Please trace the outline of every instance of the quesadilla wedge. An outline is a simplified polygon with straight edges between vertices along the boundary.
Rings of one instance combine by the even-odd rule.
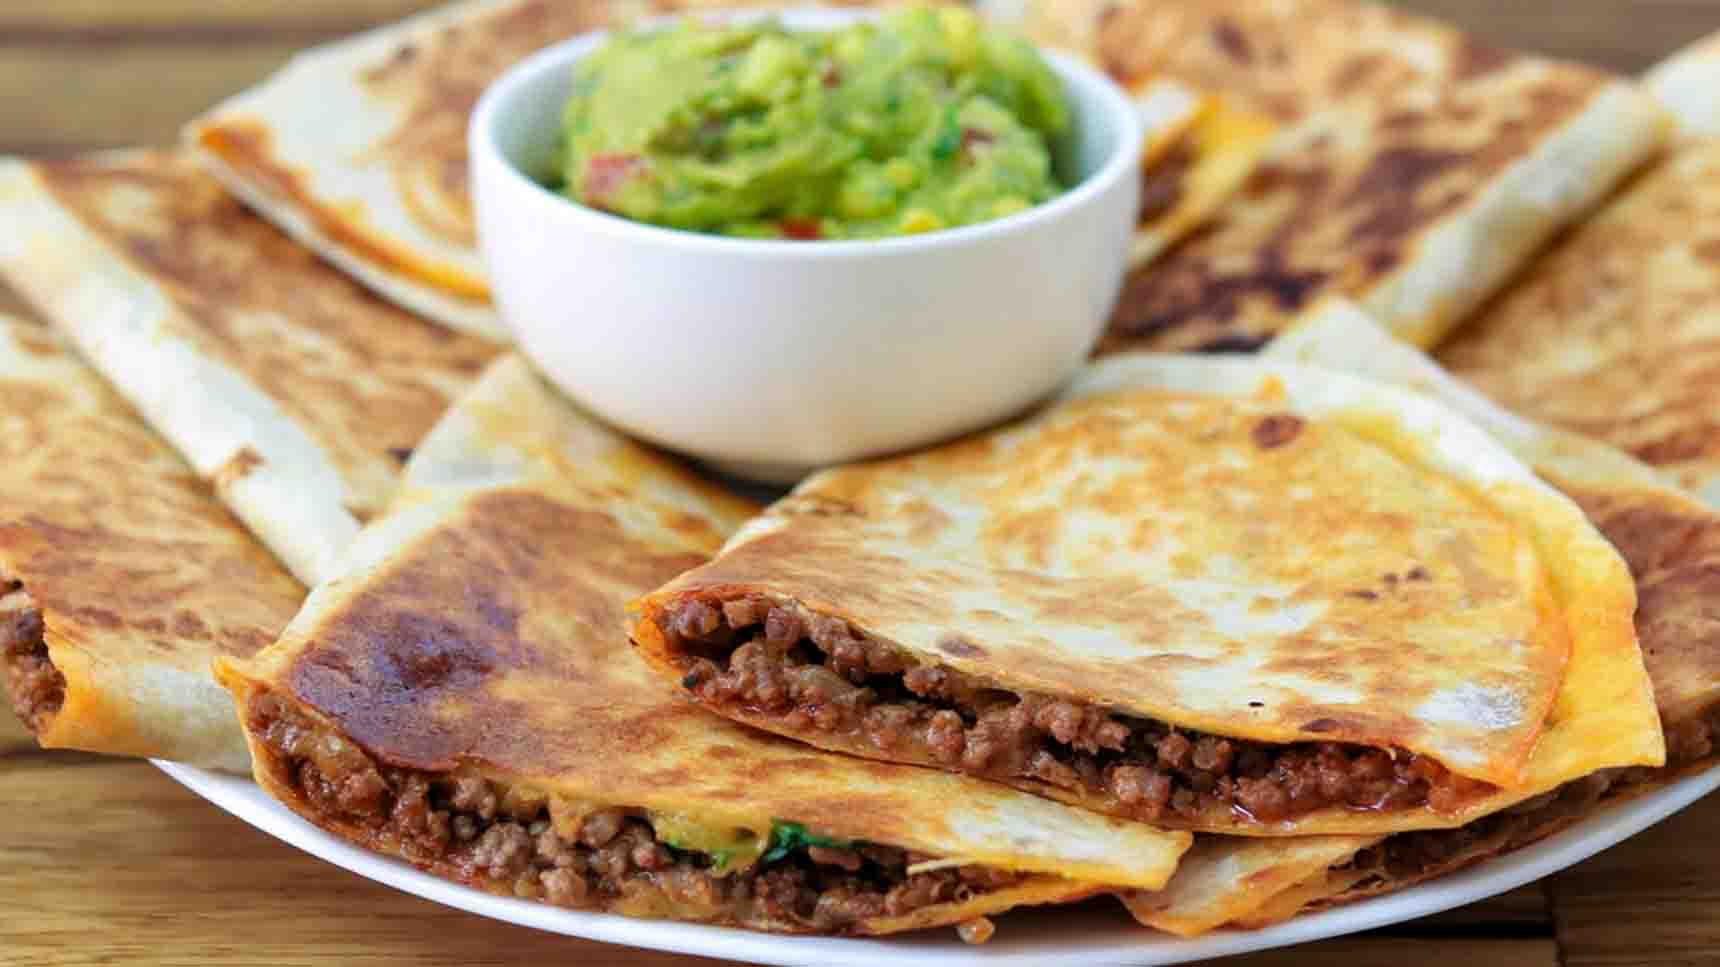
[[[183,156],[171,153],[131,152],[47,162],[0,161],[0,275],[27,297],[184,457],[246,524],[308,585],[323,577],[366,517],[380,511],[396,481],[403,458],[495,351],[494,345],[431,325],[372,296],[245,210]]]
[[[1088,45],[1090,56],[1125,83],[1137,78],[1176,80],[1283,123],[1263,162],[1202,231],[1130,276],[1101,349],[1258,348],[1295,312],[1328,294],[1345,294],[1359,301],[1402,339],[1431,346],[1493,291],[1555,231],[1584,212],[1655,151],[1664,136],[1664,117],[1649,98],[1632,86],[1585,67],[1498,50],[1445,26],[1382,4],[1337,0],[1288,0],[1271,4],[1237,0],[1131,0],[1116,3],[1052,2],[1030,20],[1055,38]]]
[[[218,675],[235,695],[264,787],[310,821],[367,848],[402,857],[438,875],[485,889],[564,906],[791,932],[880,933],[974,920],[1015,905],[1069,900],[1120,882],[1163,885],[1190,838],[1078,810],[963,777],[827,754],[709,716],[655,678],[626,644],[623,609],[629,598],[707,556],[754,509],[587,419],[545,389],[516,357],[499,361],[415,453],[400,502],[354,543],[349,572],[316,589],[277,645],[250,661],[222,662]]]
[[[281,228],[389,299],[450,327],[503,341],[509,335],[490,303],[489,287],[478,251],[468,185],[466,130],[468,118],[483,90],[511,66],[540,49],[586,32],[656,15],[764,4],[713,0],[465,0],[301,54],[265,82],[228,100],[188,126],[185,139],[223,183]]]
[[[1687,488],[1720,504],[1720,141],[1682,145],[1528,267],[1514,286],[1468,321],[1440,353],[1440,360],[1457,376],[1479,388],[1489,398],[1518,414],[1602,440],[1670,473]],[[1720,87],[1709,94],[1720,105]]]
[[[649,661],[704,705],[729,717],[836,751],[967,772],[1092,809],[1198,831],[1277,836],[1455,826],[1603,767],[1659,763],[1663,746],[1630,620],[1635,599],[1626,566],[1573,506],[1463,419],[1423,398],[1338,373],[1249,360],[1135,354],[1093,366],[1060,403],[1011,427],[914,455],[818,473],[741,530],[714,559],[638,603],[631,634]]]
[[[210,663],[218,655],[246,657],[271,643],[302,603],[303,591],[224,509],[192,471],[44,327],[0,316],[0,656],[13,709],[43,747],[165,758],[236,771],[249,769],[249,756],[229,699],[212,678]]]
[[[1286,919],[1311,906],[1329,906],[1398,890],[1538,841],[1603,807],[1720,760],[1720,620],[1711,603],[1720,591],[1720,513],[1680,491],[1648,467],[1603,444],[1520,419],[1484,399],[1420,352],[1393,339],[1354,306],[1334,299],[1277,339],[1267,355],[1339,368],[1416,389],[1460,409],[1580,504],[1599,530],[1620,550],[1633,572],[1638,590],[1637,630],[1668,745],[1664,767],[1601,771],[1459,829],[1415,832],[1385,837],[1329,837],[1278,843],[1222,837],[1201,838],[1165,890],[1130,894],[1124,900],[1142,923],[1190,936],[1223,925],[1258,926]]]
[[[1215,94],[1198,94],[1175,81],[1157,81],[1138,85],[1131,92],[1149,134],[1142,158],[1142,183],[1140,209],[1128,260],[1131,268],[1141,267],[1202,226],[1240,187],[1261,161],[1277,126],[1269,117],[1244,110]]]
[[[1720,31],[1681,51],[1651,70],[1644,78],[1644,84],[1675,116],[1680,136],[1686,138],[1720,137]]]

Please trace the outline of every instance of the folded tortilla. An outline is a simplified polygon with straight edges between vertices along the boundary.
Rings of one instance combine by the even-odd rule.
[[[1096,364],[1061,403],[1011,427],[915,455],[819,473],[749,524],[715,558],[641,601],[632,628],[636,643],[658,670],[718,713],[833,750],[972,773],[1086,807],[1179,828],[1263,836],[1382,832],[1458,825],[1604,767],[1660,762],[1661,736],[1631,624],[1634,596],[1626,566],[1572,505],[1455,413],[1414,395],[1333,372],[1248,360],[1137,354]]]
[[[468,186],[466,131],[469,115],[482,91],[511,66],[536,51],[579,34],[650,16],[769,3],[753,0],[464,0],[299,55],[265,82],[226,101],[187,127],[186,138],[223,183],[281,228],[390,300],[450,327],[503,341],[508,332],[490,303],[488,282],[478,250]]]
[[[1130,268],[1143,266],[1201,227],[1237,191],[1262,160],[1278,125],[1266,115],[1245,110],[1219,95],[1197,93],[1177,81],[1161,80],[1133,84],[1131,92],[1149,136],[1143,151],[1141,200],[1138,220],[1129,255]]]
[[[1683,145],[1530,265],[1516,284],[1461,328],[1439,356],[1447,367],[1498,403],[1524,416],[1600,439],[1672,474],[1687,488],[1720,504],[1720,141]],[[1720,86],[1709,94],[1720,105]]]
[[[1294,313],[1328,294],[1355,298],[1401,338],[1429,346],[1489,295],[1554,232],[1586,211],[1659,146],[1665,121],[1651,99],[1630,85],[1585,67],[1498,50],[1448,27],[1382,4],[1339,0],[1166,0],[1107,3],[1050,0],[1028,21],[1063,43],[1086,44],[1092,57],[1125,82],[1140,78],[1177,80],[1284,123],[1262,163],[1204,230],[1129,277],[1103,348],[1252,348],[1263,344]]]
[[[13,707],[43,747],[173,759],[240,772],[250,767],[245,742],[227,695],[215,684],[210,667],[216,655],[249,656],[272,642],[300,606],[304,592],[221,506],[204,482],[44,327],[0,316],[0,541],[0,654]]]
[[[972,920],[1016,905],[1069,900],[1121,881],[1163,886],[1190,837],[1100,816],[962,777],[823,753],[709,716],[655,679],[626,643],[623,610],[628,599],[706,557],[755,509],[594,423],[548,392],[516,357],[501,359],[415,453],[400,502],[355,542],[347,574],[316,589],[277,645],[252,660],[222,662],[219,677],[235,693],[264,787],[310,821],[365,847],[404,858],[433,873],[485,889],[560,905],[790,932],[881,933]]]
[[[1593,775],[1461,829],[1400,834],[1385,838],[1329,837],[1278,843],[1216,836],[1199,840],[1164,891],[1131,894],[1125,900],[1142,923],[1190,936],[1223,925],[1257,926],[1286,919],[1311,906],[1326,906],[1395,891],[1535,842],[1608,805],[1720,760],[1720,617],[1711,604],[1720,594],[1720,513],[1676,488],[1650,468],[1605,444],[1517,418],[1480,396],[1421,353],[1395,340],[1353,306],[1336,300],[1321,307],[1274,342],[1267,355],[1339,368],[1427,393],[1462,411],[1577,502],[1629,563],[1637,585],[1639,606],[1634,620],[1668,746],[1665,767],[1615,770]]]
[[[0,275],[26,296],[193,466],[233,510],[308,585],[323,577],[366,518],[379,512],[394,486],[404,457],[496,350],[492,344],[431,325],[376,298],[245,210],[187,158],[172,153],[132,152],[33,164],[0,160]]]
[[[1720,31],[1689,46],[1650,71],[1644,79],[1645,86],[1673,112],[1680,137],[1690,139],[1720,136]]]

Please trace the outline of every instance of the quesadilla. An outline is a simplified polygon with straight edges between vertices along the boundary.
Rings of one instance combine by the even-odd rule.
[[[1454,373],[1503,406],[1522,415],[1602,440],[1672,474],[1686,487],[1720,504],[1720,141],[1683,145],[1529,266],[1515,285],[1459,329],[1439,358]],[[1720,105],[1720,87],[1709,94]]]
[[[316,589],[277,645],[252,660],[223,662],[218,674],[235,695],[264,788],[312,822],[365,847],[403,858],[434,874],[495,892],[571,907],[796,932],[870,934],[959,922],[978,940],[990,930],[979,918],[1015,905],[1070,900],[1122,882],[1162,887],[1190,839],[947,774],[827,754],[709,716],[656,680],[626,644],[626,600],[707,556],[754,509],[591,421],[545,389],[516,357],[500,360],[414,454],[399,503],[354,543],[347,573]]]
[[[1646,466],[1603,444],[1516,418],[1481,397],[1413,348],[1396,341],[1353,306],[1334,300],[1275,341],[1267,355],[1335,367],[1417,389],[1458,408],[1575,500],[1628,561],[1637,583],[1639,607],[1634,619],[1667,741],[1665,767],[1602,771],[1459,829],[1405,833],[1389,837],[1319,837],[1282,843],[1221,837],[1201,838],[1164,891],[1130,894],[1125,901],[1143,923],[1189,936],[1224,925],[1255,926],[1286,919],[1312,905],[1327,906],[1398,890],[1540,840],[1601,807],[1720,760],[1720,618],[1711,605],[1720,588],[1720,513],[1675,488]]]
[[[240,518],[308,585],[324,576],[365,519],[379,511],[394,486],[403,458],[496,350],[492,344],[431,325],[376,298],[246,211],[182,155],[134,152],[38,163],[0,162],[0,273],[68,337],[86,359],[205,477]]]
[[[1050,35],[1087,46],[1092,57],[1126,83],[1138,78],[1169,79],[1223,95],[1238,107],[1272,116],[1285,125],[1257,169],[1203,230],[1129,277],[1102,349],[1251,349],[1263,344],[1294,312],[1329,294],[1355,297],[1402,339],[1430,346],[1494,290],[1555,231],[1587,210],[1659,146],[1664,120],[1652,101],[1632,86],[1589,68],[1498,50],[1445,26],[1385,5],[1347,0],[1285,0],[1269,4],[1239,0],[1130,0],[1116,3],[1050,2],[1028,22],[1060,24]]]
[[[221,506],[207,486],[104,385],[40,326],[0,316],[0,562],[0,656],[13,709],[42,746],[173,759],[241,772],[250,766],[244,739],[228,698],[212,678],[214,656],[247,657],[272,642],[301,604],[303,591]]]
[[[483,90],[511,66],[540,49],[586,32],[660,14],[764,4],[707,0],[465,0],[303,53],[264,83],[227,101],[187,127],[186,138],[224,184],[284,230],[389,299],[452,328],[503,341],[509,334],[490,303],[489,287],[479,253],[468,187],[466,132],[468,118]]]
[[[1671,109],[1677,121],[1679,135],[1685,138],[1720,137],[1720,31],[1681,51],[1650,71],[1644,79],[1644,84],[1656,98]]]
[[[1382,832],[1458,825],[1604,767],[1660,763],[1663,743],[1630,621],[1635,597],[1625,565],[1568,500],[1554,493],[1482,432],[1429,400],[1333,372],[1249,360],[1136,354],[1094,365],[1060,403],[1011,427],[914,455],[818,473],[741,530],[715,558],[639,602],[631,633],[645,657],[708,709],[831,750],[970,773],[1085,807],[1177,828],[1266,836]]]
[[[1220,95],[1197,93],[1174,81],[1156,81],[1139,85],[1131,93],[1149,136],[1142,155],[1142,183],[1137,224],[1129,255],[1130,268],[1142,266],[1203,225],[1240,186],[1258,165],[1277,126],[1269,117],[1239,108]]]

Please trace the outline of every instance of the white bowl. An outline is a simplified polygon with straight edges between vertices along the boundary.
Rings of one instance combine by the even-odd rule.
[[[511,69],[486,91],[473,115],[468,137],[479,239],[498,307],[527,356],[569,395],[622,429],[669,448],[757,477],[783,479],[819,466],[922,445],[1001,421],[1051,393],[1079,366],[1100,334],[1122,284],[1128,240],[1137,213],[1142,130],[1127,94],[1100,73],[1069,57],[1046,52],[1074,107],[1074,134],[1058,150],[1058,167],[1079,180],[1054,200],[1000,220],[916,236],[862,241],[745,240],[644,225],[586,207],[546,189],[525,173],[554,171],[560,122],[574,63],[606,40],[595,33],[547,49]],[[791,29],[832,29],[872,15],[865,12],[811,9],[718,14],[729,23],[775,15]]]

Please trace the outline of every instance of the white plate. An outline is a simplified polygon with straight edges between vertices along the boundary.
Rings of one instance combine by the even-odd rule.
[[[884,940],[779,937],[728,928],[644,920],[566,910],[517,899],[499,897],[434,878],[407,865],[354,847],[303,821],[248,780],[160,761],[154,764],[189,789],[257,828],[340,867],[412,894],[478,915],[570,936],[667,951],[782,965],[1041,965],[1053,957],[1058,965],[1162,965],[1188,962],[1313,941],[1425,916],[1505,892],[1581,861],[1666,818],[1720,786],[1720,765],[1686,778],[1652,794],[1601,811],[1557,836],[1464,872],[1394,894],[1307,916],[1258,931],[1222,931],[1187,941],[1135,926],[1121,909],[1088,904],[1078,908],[1018,911],[1001,918],[996,939],[978,948],[961,944],[949,929]]]

